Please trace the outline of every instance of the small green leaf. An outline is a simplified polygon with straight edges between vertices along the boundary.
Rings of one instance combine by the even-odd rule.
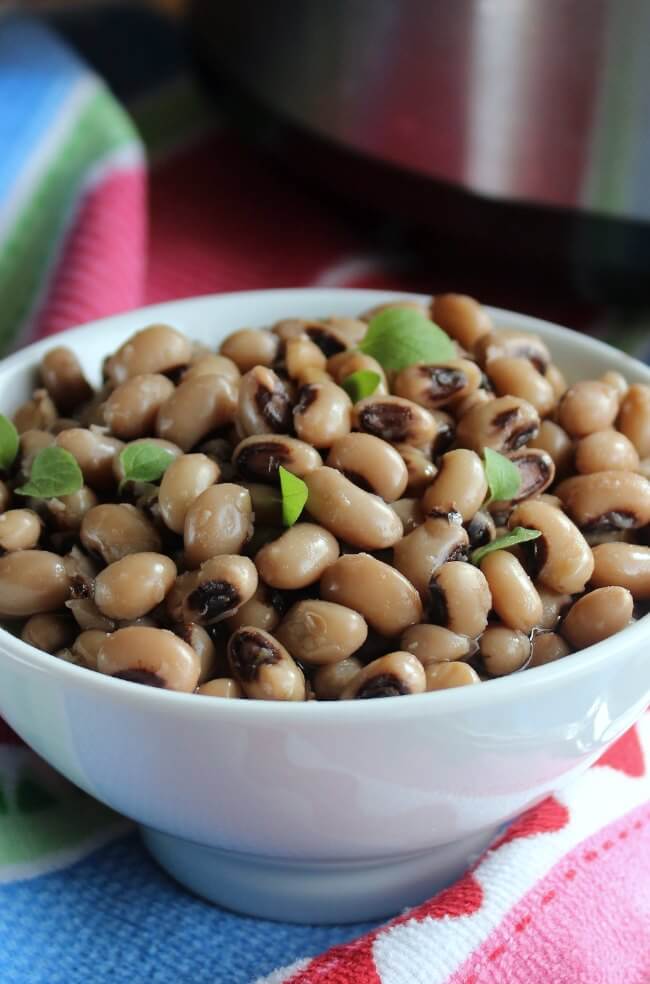
[[[14,461],[18,453],[20,442],[19,436],[13,423],[5,416],[0,413],[0,470],[5,470],[10,468]]]
[[[379,374],[371,370],[359,370],[349,375],[342,381],[341,385],[351,399],[353,404],[373,394],[381,382],[381,378]]]
[[[471,562],[479,567],[485,556],[497,550],[504,549],[526,542],[534,540],[541,536],[541,532],[537,530],[520,527],[515,527],[511,532],[495,540],[488,544],[473,551],[470,557]]]
[[[297,521],[303,510],[308,498],[308,489],[306,483],[280,465],[279,470],[280,484],[282,496],[282,513],[284,526],[291,527]]]
[[[399,370],[417,363],[434,363],[456,358],[457,353],[454,344],[447,334],[424,315],[413,309],[396,307],[384,310],[372,318],[365,336],[359,346],[361,351],[372,356],[387,370]]]
[[[57,447],[47,447],[39,452],[34,458],[29,479],[25,485],[16,489],[17,494],[43,499],[56,498],[72,494],[80,489],[83,485],[83,475],[75,458],[65,449]]]
[[[486,504],[496,501],[508,501],[515,497],[521,487],[521,475],[516,465],[508,458],[489,448],[484,448],[484,468],[490,494]]]
[[[141,482],[155,482],[159,480],[174,459],[174,454],[169,450],[161,447],[153,442],[141,442],[143,443],[127,445],[120,454],[120,461],[124,475],[121,486],[130,481]]]

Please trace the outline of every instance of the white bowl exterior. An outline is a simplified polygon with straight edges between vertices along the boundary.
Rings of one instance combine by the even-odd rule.
[[[17,732],[57,769],[92,795],[146,826],[202,844],[258,856],[319,861],[402,857],[493,828],[557,788],[590,763],[640,715],[650,696],[649,623],[645,618],[613,638],[561,662],[476,687],[396,700],[285,706],[261,702],[223,701],[163,692],[97,675],[39,652],[0,629],[0,712]],[[316,289],[227,295],[162,305],[98,322],[63,336],[96,379],[102,357],[136,329],[154,321],[165,321],[214,346],[228,332],[244,325],[261,326],[287,315],[353,314],[396,295],[384,292]],[[599,375],[608,368],[621,369],[630,379],[650,383],[649,369],[600,343],[524,316],[494,311],[497,325],[536,331],[549,341],[556,358],[570,376]],[[11,412],[28,394],[40,354],[52,345],[52,339],[12,356],[0,366],[0,411]]]

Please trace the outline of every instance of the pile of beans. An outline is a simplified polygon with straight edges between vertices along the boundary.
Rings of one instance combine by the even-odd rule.
[[[468,685],[548,663],[611,636],[645,613],[650,594],[650,386],[628,383],[617,371],[568,386],[541,338],[495,327],[486,311],[469,296],[437,295],[423,311],[453,339],[457,357],[442,364],[417,364],[390,373],[358,347],[373,313],[311,321],[291,317],[265,329],[240,329],[224,340],[217,355],[164,324],[145,327],[104,361],[102,387],[94,391],[69,348],[55,347],[41,361],[39,387],[13,417],[20,439],[20,454],[0,482],[0,615],[6,627],[37,648],[101,673],[142,684],[218,697],[292,701],[385,697]],[[62,498],[22,498],[16,493],[39,450],[53,446],[67,450],[79,464],[85,485]],[[174,458],[159,482],[123,482],[122,448],[143,440],[170,450]],[[510,458],[520,471],[520,490],[513,500],[490,502],[482,457],[486,447]],[[284,529],[278,472],[280,465],[307,483],[309,501],[298,523]],[[538,539],[470,561],[470,552],[519,526],[539,531]],[[359,370],[373,370],[381,379],[375,392],[353,404],[341,382]]]

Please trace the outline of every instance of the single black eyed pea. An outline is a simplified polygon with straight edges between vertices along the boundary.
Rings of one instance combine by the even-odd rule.
[[[431,483],[437,474],[437,468],[429,456],[422,450],[407,444],[399,443],[394,446],[404,461],[407,471],[407,493],[413,496],[422,494]]]
[[[313,523],[301,522],[288,529],[278,538],[265,545],[255,556],[255,563],[260,576],[265,583],[274,588],[284,590],[303,588],[319,580],[323,572],[339,557],[339,546],[335,537],[326,529]]]
[[[482,571],[468,563],[460,561],[451,561],[444,564],[432,578],[429,587],[430,622],[441,625],[453,632],[475,638],[483,632],[487,624],[488,615],[492,607],[492,599],[488,582]]]
[[[9,508],[11,501],[11,492],[6,483],[0,480],[0,514],[4,513]]]
[[[101,673],[132,682],[160,688],[184,692],[193,692],[197,685],[201,667],[199,658],[192,648],[172,632],[164,629],[137,626],[121,629],[107,637],[101,645],[97,654],[97,668]]]
[[[338,337],[344,338],[347,342],[349,346],[356,346],[362,341],[366,334],[368,329],[367,322],[359,318],[355,318],[340,316],[332,316],[324,319],[325,326],[335,331]]]
[[[563,658],[571,653],[571,649],[564,639],[557,633],[550,631],[542,631],[534,634],[531,644],[531,657],[527,667],[528,669],[547,664]]]
[[[55,611],[63,607],[70,594],[70,581],[62,558],[53,553],[37,550],[24,550],[6,554],[0,558],[0,616],[4,618],[27,618],[35,614]]]
[[[400,635],[408,626],[422,621],[423,608],[418,593],[412,584],[396,569],[366,553],[343,555],[325,571],[321,579],[320,591],[322,599],[342,605],[361,614],[372,629],[388,638]]]
[[[552,385],[538,369],[525,357],[500,357],[489,362],[486,370],[498,396],[512,395],[522,398],[532,405],[542,417],[548,415],[556,404],[556,396]]]
[[[540,421],[538,413],[533,406],[526,401],[514,396],[503,396],[486,403],[476,405],[465,413],[458,422],[457,433],[457,441],[461,445],[482,454],[486,447],[504,454],[518,449],[535,437],[539,429]]]
[[[564,504],[566,511],[580,529],[592,532],[626,529],[638,529],[650,522],[650,481],[641,475],[631,472],[607,470],[586,475],[574,476],[563,481],[554,490]]]
[[[159,409],[156,425],[156,432],[158,437],[172,442],[184,451],[189,451],[211,432],[231,423],[235,418],[237,411],[237,389],[226,377],[217,375],[206,375],[181,383]]]
[[[555,465],[556,475],[562,476],[572,470],[573,456],[573,441],[562,427],[550,420],[542,420],[538,434],[528,442],[529,447],[543,450],[549,454]]]
[[[400,641],[400,647],[405,651],[411,652],[426,668],[427,664],[469,659],[477,652],[478,648],[476,641],[466,636],[455,633],[441,626],[422,623],[409,627],[402,635]]]
[[[556,402],[560,400],[568,388],[567,382],[561,370],[554,364],[550,362],[544,374],[545,378],[551,386],[555,396]]]
[[[316,700],[338,700],[347,686],[363,667],[362,661],[353,656],[337,662],[319,666],[312,675],[311,682]]]
[[[401,521],[403,526],[405,537],[423,523],[425,518],[422,512],[420,498],[403,498],[390,503],[391,507]]]
[[[291,379],[299,379],[306,369],[312,369],[325,370],[327,365],[327,358],[318,346],[305,335],[286,339],[284,351],[284,360],[287,372]]]
[[[394,393],[398,396],[408,399],[430,410],[440,408],[455,399],[462,400],[480,387],[482,375],[476,363],[462,359],[437,364],[420,364],[409,366],[397,373],[393,386]]]
[[[510,454],[509,458],[518,469],[520,477],[520,484],[518,492],[510,501],[511,506],[525,500],[541,494],[553,483],[555,476],[555,466],[552,458],[547,452],[537,448],[524,447]],[[506,506],[505,502],[494,501],[489,507],[492,512],[498,513],[500,509]]]
[[[105,363],[104,370],[109,381],[116,386],[134,376],[153,373],[166,373],[188,363],[192,356],[192,342],[182,334],[169,326],[156,323],[145,328],[128,339]]]
[[[494,520],[490,513],[484,510],[478,510],[469,523],[466,524],[466,529],[469,540],[469,547],[471,551],[492,542],[496,537],[496,528]]]
[[[582,649],[595,644],[619,632],[629,624],[633,616],[634,599],[630,591],[622,586],[607,586],[591,591],[575,601],[564,618],[560,630],[562,635],[574,649]]]
[[[327,465],[340,471],[355,484],[367,491],[379,496],[387,502],[393,502],[404,493],[408,480],[407,467],[399,452],[390,444],[372,435],[363,433],[353,433],[345,436],[332,445],[327,460]]]
[[[533,583],[517,558],[506,550],[497,550],[485,556],[481,562],[481,570],[487,580],[492,597],[492,605],[497,614],[508,628],[528,632],[539,623],[543,615],[542,603]]]
[[[216,675],[226,671],[227,665],[225,658],[219,660],[217,648],[213,640],[204,627],[196,623],[189,623],[177,627],[176,633],[181,638],[195,651],[199,658],[200,664],[199,684],[204,683]]]
[[[630,386],[621,402],[617,425],[618,430],[626,436],[634,445],[641,459],[645,459],[650,456],[650,386],[636,383]]]
[[[174,458],[179,457],[183,454],[182,449],[176,444],[171,441],[157,438],[142,438],[128,443],[123,447],[128,448],[143,444],[152,444],[165,450],[169,451]],[[123,481],[125,476],[120,454],[116,454],[113,460],[112,468],[115,481],[119,483]]]
[[[600,378],[601,381],[611,386],[618,391],[619,400],[623,399],[627,393],[629,388],[628,382],[622,374],[613,370],[607,370]]]
[[[277,590],[269,588],[264,582],[260,581],[256,590],[252,597],[239,608],[237,612],[226,620],[228,630],[232,632],[241,627],[248,626],[263,629],[268,632],[273,633],[279,624],[286,607],[283,597]]]
[[[77,635],[77,625],[70,619],[58,614],[43,613],[31,616],[24,626],[21,635],[21,639],[28,644],[45,652],[54,653],[59,650],[71,646]]]
[[[628,589],[636,601],[644,601],[650,598],[650,548],[633,544],[612,542],[593,547],[594,569],[592,579],[592,585],[597,588],[615,585]]]
[[[99,555],[106,564],[111,564],[130,554],[153,552],[160,552],[161,542],[158,532],[146,516],[132,505],[124,503],[106,503],[94,507],[85,514],[81,523],[80,538],[84,548],[92,554]]]
[[[122,620],[136,619],[146,614],[163,601],[165,597],[172,587],[176,576],[176,566],[170,558],[160,553],[145,552],[126,556],[111,564],[99,573],[95,581],[94,601],[101,613],[111,619]]]
[[[14,424],[19,434],[32,430],[49,430],[55,422],[58,416],[57,409],[51,398],[45,389],[36,389],[33,394],[32,399],[21,405],[14,414],[13,419]]]
[[[230,699],[240,699],[244,697],[244,692],[240,685],[234,680],[228,677],[212,679],[199,686],[196,693],[203,696],[216,697]]]
[[[479,640],[479,648],[484,668],[489,675],[495,677],[504,676],[518,671],[524,668],[529,661],[531,653],[531,645],[529,637],[526,633],[511,627],[495,625],[487,628]]]
[[[228,658],[234,678],[239,682],[248,698],[267,700],[304,701],[306,695],[304,675],[284,646],[268,632],[254,627],[242,627],[231,636],[227,646]]]
[[[235,554],[240,552],[253,533],[253,515],[251,499],[248,490],[242,486],[230,483],[224,483],[219,485],[212,485],[198,496],[188,508],[184,525],[184,545],[186,562],[190,568],[197,568],[208,558],[223,554]]]
[[[272,433],[286,433],[291,429],[292,417],[291,398],[287,386],[273,370],[264,366],[255,366],[242,377],[239,387],[237,425],[243,436]]]
[[[363,645],[368,635],[368,627],[363,617],[353,610],[332,602],[317,600],[304,600],[293,605],[281,622],[276,632],[276,637],[296,659],[311,664],[327,664],[340,661],[349,657]]]
[[[348,434],[351,428],[352,403],[344,390],[332,382],[323,382],[303,385],[298,393],[298,400],[293,410],[293,422],[297,436],[302,440],[318,448],[329,448],[338,440]]]
[[[404,537],[395,545],[393,561],[394,565],[418,591],[425,603],[429,597],[429,587],[432,576],[446,563],[464,556],[469,542],[468,534],[461,524],[461,518],[457,512],[429,518],[412,532]]]
[[[490,333],[493,329],[493,323],[488,313],[482,305],[473,298],[464,294],[447,293],[436,295],[431,301],[431,317],[434,322],[469,352],[473,352],[477,342],[481,337]]]
[[[337,327],[331,323],[331,318],[328,324],[324,321],[306,321],[303,325],[303,332],[320,350],[326,358],[330,357],[351,347],[349,335],[344,331],[339,331]]]
[[[9,552],[33,549],[37,544],[41,534],[41,521],[36,512],[28,509],[14,509],[0,514],[0,549]],[[60,645],[55,648],[62,648]]]
[[[359,488],[337,470],[323,466],[303,477],[308,489],[308,510],[310,515],[339,539],[364,550],[377,550],[393,546],[402,538],[403,528],[400,519],[390,507],[379,498]]]
[[[104,405],[104,420],[111,433],[117,438],[128,441],[153,434],[159,409],[163,404],[175,391],[175,386],[166,376],[159,374],[144,374],[137,376],[133,376],[115,388]]]
[[[410,400],[395,396],[376,396],[372,395],[355,404],[353,414],[353,428],[368,433],[394,444],[406,443],[415,446],[424,446],[430,444],[434,439],[438,430],[436,421],[431,412]]]
[[[607,384],[597,380],[584,380],[574,384],[567,390],[559,404],[557,416],[558,422],[571,437],[580,438],[597,431],[612,427],[617,416],[619,407],[619,399],[617,390]]]
[[[97,495],[87,486],[82,486],[79,490],[69,495],[47,500],[46,508],[54,524],[59,530],[68,531],[79,531],[85,517],[98,503]]]
[[[418,659],[408,652],[396,651],[381,657],[370,663],[353,678],[341,693],[340,699],[370,699],[415,694],[424,692],[426,685],[424,668]]]
[[[551,356],[548,348],[539,336],[530,333],[501,329],[481,336],[474,349],[474,356],[481,366],[486,367],[491,364],[494,360],[502,358],[525,358],[535,366],[540,373],[545,373],[551,363]]]
[[[70,612],[77,623],[81,631],[91,631],[95,630],[107,633],[114,631],[117,626],[115,621],[101,614],[91,597],[82,597],[76,598],[74,597],[65,603],[65,606]]]
[[[454,512],[460,513],[464,522],[469,521],[480,508],[488,492],[488,486],[482,461],[474,451],[462,448],[445,453],[442,457],[438,474],[425,492],[422,502],[422,507],[425,515]]]
[[[91,399],[93,392],[92,388],[86,379],[76,355],[67,347],[62,346],[51,349],[43,356],[39,369],[40,374],[43,385],[46,389],[61,413],[67,413],[73,410],[81,404]]]
[[[159,488],[158,501],[161,514],[166,526],[178,535],[183,533],[186,516],[190,507],[203,492],[219,480],[220,474],[219,466],[214,460],[201,453],[181,455],[171,463],[164,474]]]
[[[290,339],[303,336],[305,327],[308,322],[304,319],[296,318],[285,318],[274,323],[270,328],[270,332],[275,335],[284,343]]]
[[[166,601],[166,607],[173,621],[180,622],[197,622],[202,625],[210,625],[221,621],[235,614],[254,594],[258,585],[258,573],[253,563],[249,558],[236,555],[222,555],[209,559],[196,571],[179,576]]]
[[[542,616],[538,624],[538,628],[546,630],[554,630],[557,626],[560,620],[573,601],[571,594],[557,592],[537,582],[536,586],[542,605]]]
[[[380,363],[373,357],[354,348],[334,355],[327,360],[327,369],[336,383],[340,385],[346,378],[354,373],[362,371],[370,371],[375,373],[379,376],[380,380],[375,391],[376,395],[388,394],[389,390],[384,370]]]
[[[430,692],[480,683],[480,678],[474,669],[469,665],[463,662],[453,661],[454,662],[429,663],[425,668],[426,691]]]
[[[88,630],[82,632],[77,636],[72,645],[72,654],[77,657],[80,663],[90,669],[97,671],[97,659],[99,651],[101,647],[108,637],[109,633],[98,630]]]
[[[77,427],[62,431],[56,438],[56,445],[71,453],[79,465],[86,483],[92,488],[98,491],[105,491],[115,486],[114,462],[124,446],[121,441],[107,435],[98,429],[86,429]]]
[[[575,450],[575,468],[581,475],[610,470],[635,471],[639,468],[639,456],[633,443],[623,434],[613,429],[606,429],[591,434],[582,438],[577,442]]]
[[[236,364],[230,359],[222,355],[207,352],[197,357],[193,357],[181,378],[182,382],[204,375],[222,375],[237,387],[239,384],[241,374]]]
[[[511,529],[517,526],[539,530],[542,534],[540,538],[531,542],[534,576],[542,585],[561,594],[575,594],[583,591],[593,572],[594,560],[591,549],[577,527],[564,513],[551,504],[538,500],[529,500],[516,506],[510,515],[508,524]]]
[[[219,353],[231,359],[242,373],[246,373],[255,366],[271,366],[277,358],[280,342],[279,336],[266,330],[243,328],[229,335],[220,346]]]
[[[239,475],[249,482],[277,482],[280,465],[295,475],[302,477],[322,465],[322,459],[318,451],[309,444],[286,435],[266,434],[262,436],[249,436],[238,444],[233,453],[233,463]]]

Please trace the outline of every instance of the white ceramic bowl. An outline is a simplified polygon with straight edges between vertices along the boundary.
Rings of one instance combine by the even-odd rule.
[[[398,699],[337,703],[290,704],[215,700],[157,690],[95,674],[38,651],[0,629],[0,712],[25,741],[79,787],[139,823],[150,851],[173,876],[200,895],[246,913],[301,922],[340,922],[383,916],[416,903],[461,872],[469,856],[485,846],[501,824],[580,774],[640,715],[650,696],[649,621],[646,617],[613,638],[559,662],[474,687]],[[241,293],[164,304],[90,324],[64,336],[93,378],[98,378],[101,358],[144,324],[163,320],[214,346],[229,332],[244,325],[263,326],[283,316],[353,314],[396,295],[381,291],[314,289]],[[497,325],[539,332],[570,379],[598,375],[607,369],[619,369],[631,380],[650,383],[650,369],[599,342],[534,319],[502,311],[492,311]],[[40,357],[52,344],[51,338],[13,356],[0,365],[0,411],[10,413],[29,394]]]

